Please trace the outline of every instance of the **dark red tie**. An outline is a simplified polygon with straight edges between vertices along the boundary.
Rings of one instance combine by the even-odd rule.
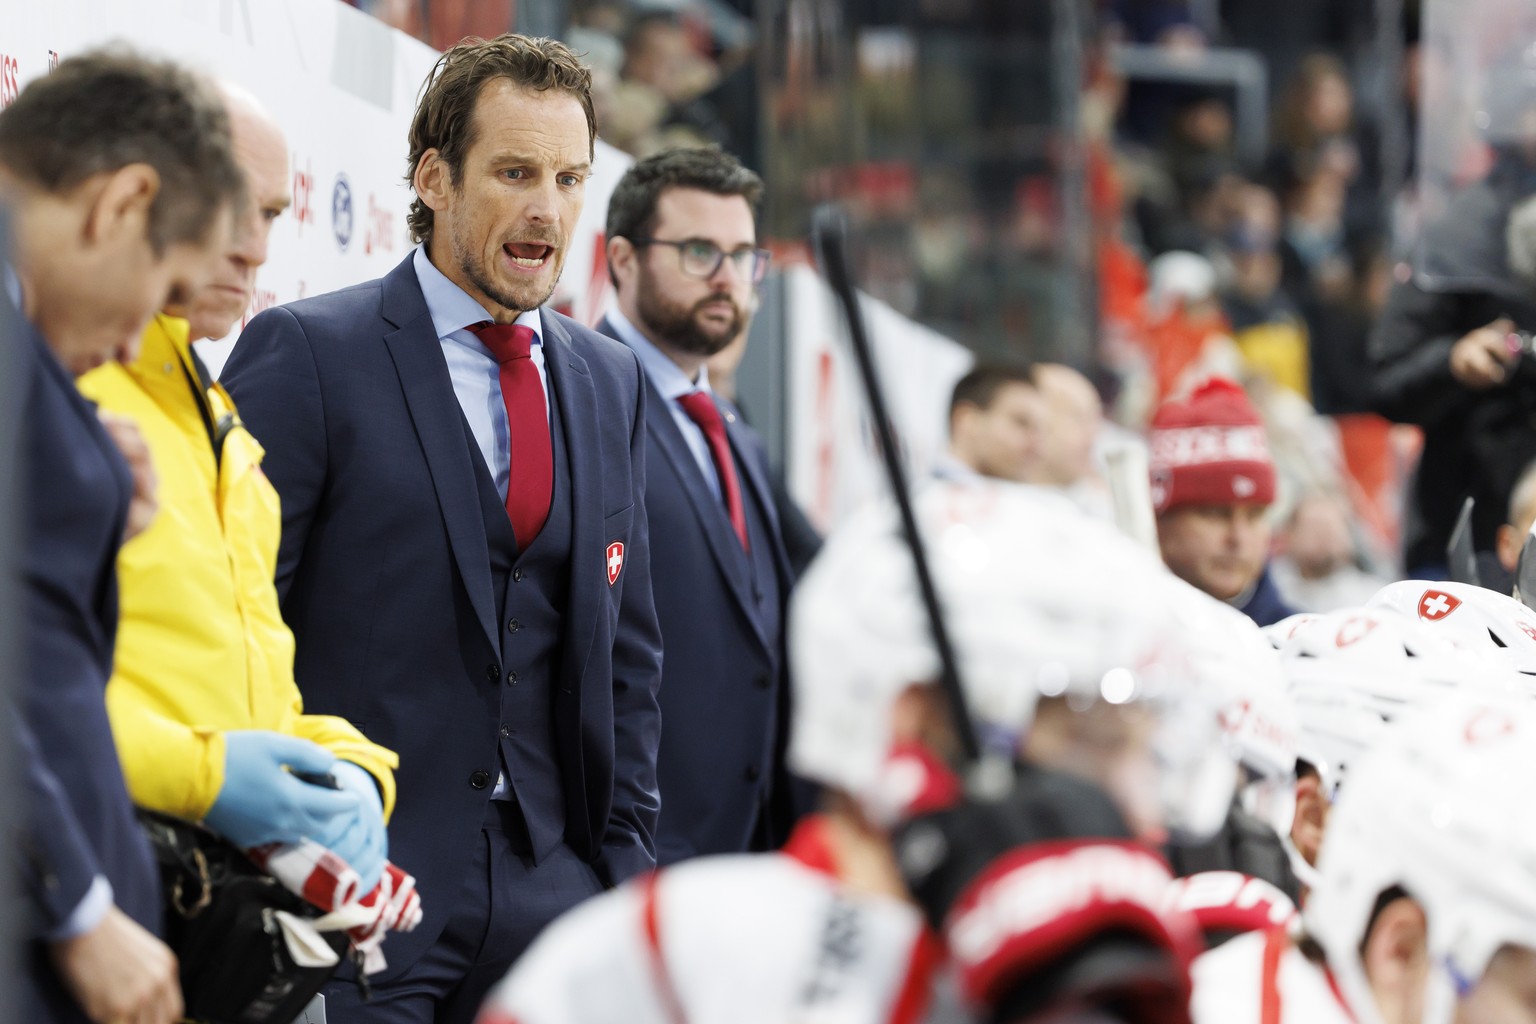
[[[747,528],[739,482],[722,417],[710,394],[699,389],[682,396],[679,401],[686,414],[704,433],[718,474],[722,495],[732,525],[744,549],[749,549]]]
[[[508,419],[510,460],[506,507],[519,548],[525,550],[531,545],[548,517],[552,496],[553,462],[545,393],[539,373],[530,356],[535,332],[524,325],[483,323],[470,327],[498,361],[501,392]]]

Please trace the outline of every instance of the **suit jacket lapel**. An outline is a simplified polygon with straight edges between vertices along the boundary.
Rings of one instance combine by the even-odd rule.
[[[499,650],[487,542],[470,454],[465,441],[462,416],[435,329],[415,274],[410,256],[384,279],[381,315],[396,329],[384,335],[384,341],[394,363],[415,430],[428,466],[457,568],[492,650]]]
[[[764,474],[758,455],[760,451],[758,444],[749,434],[737,411],[729,403],[720,402],[728,436],[740,475],[758,504],[771,536],[762,538],[753,538],[754,543],[766,543],[770,545],[775,567],[783,587],[787,589],[791,575],[787,555],[784,548],[775,499],[770,482]]]
[[[712,492],[670,411],[670,406],[647,376],[649,410],[655,410],[648,422],[648,428],[664,458],[681,484],[712,554],[734,597],[742,606],[765,646],[769,643],[758,625],[747,560],[720,499]],[[666,567],[655,567],[652,574],[666,571]],[[743,461],[737,457],[738,469]]]
[[[601,535],[605,505],[601,461],[594,456],[600,445],[596,389],[586,362],[574,350],[567,330],[553,317],[544,312],[541,316],[546,373],[562,414],[570,473],[573,516],[571,548],[571,587],[566,628],[567,652],[573,671],[561,685],[574,685],[583,677],[590,649],[579,640],[596,636],[596,616],[606,604],[600,589],[607,584],[605,548],[609,540]]]

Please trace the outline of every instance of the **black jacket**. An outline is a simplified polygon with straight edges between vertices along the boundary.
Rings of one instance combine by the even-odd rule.
[[[1427,278],[1396,283],[1369,343],[1373,398],[1378,412],[1395,421],[1416,424],[1424,430],[1424,449],[1412,491],[1405,537],[1407,567],[1446,564],[1446,545],[1462,501],[1469,494],[1477,499],[1472,532],[1477,550],[1491,550],[1496,529],[1505,519],[1509,496],[1522,469],[1536,457],[1536,360],[1522,356],[1506,384],[1475,392],[1456,381],[1450,371],[1449,356],[1456,341],[1470,331],[1507,316],[1519,330],[1536,330],[1536,293],[1512,278],[1506,265],[1505,222],[1511,206],[1530,192],[1526,178],[1497,173],[1457,197],[1447,217],[1424,233]]]

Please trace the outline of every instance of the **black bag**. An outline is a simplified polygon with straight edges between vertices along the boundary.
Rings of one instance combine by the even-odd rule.
[[[318,910],[255,867],[237,847],[203,828],[181,820],[140,809],[139,818],[157,858],[164,889],[166,941],[179,960],[186,1018],[207,1024],[291,1024],[339,966],[303,967],[294,963],[275,913],[280,910],[306,919],[318,916]],[[321,933],[340,959],[348,955],[350,944],[345,931]]]

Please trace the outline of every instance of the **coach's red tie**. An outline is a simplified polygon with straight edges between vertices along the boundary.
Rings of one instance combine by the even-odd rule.
[[[498,361],[501,392],[507,415],[510,440],[510,463],[506,507],[519,548],[525,550],[531,545],[548,517],[552,497],[553,461],[545,392],[538,370],[530,356],[535,335],[533,329],[523,325],[482,323],[471,328]]]
[[[744,549],[749,549],[747,527],[739,481],[721,415],[710,394],[699,389],[682,396],[679,401],[686,414],[704,432],[718,475],[722,494],[731,523]]]

